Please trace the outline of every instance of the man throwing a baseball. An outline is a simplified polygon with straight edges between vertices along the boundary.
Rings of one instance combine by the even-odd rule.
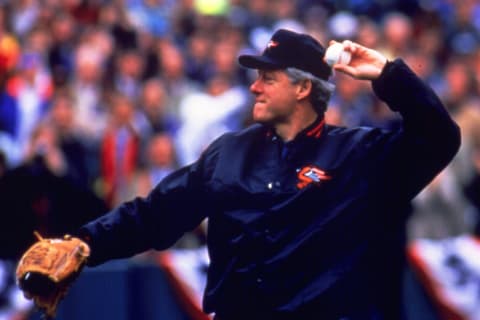
[[[343,42],[344,50],[351,54],[350,64],[334,64],[333,69],[357,79],[370,80],[375,94],[403,117],[403,126],[399,131],[389,132],[374,128],[341,128],[324,123],[324,114],[333,86],[328,82],[332,69],[324,60],[325,48],[309,35],[279,30],[273,36],[260,56],[244,55],[239,57],[240,65],[258,70],[258,76],[249,88],[254,95],[253,118],[257,123],[240,132],[225,134],[212,143],[196,162],[173,173],[156,186],[147,197],[128,202],[83,227],[77,236],[85,240],[92,249],[87,264],[93,266],[111,259],[127,257],[151,248],[162,250],[168,248],[186,232],[208,217],[208,244],[211,261],[203,304],[205,312],[215,314],[218,320],[255,319],[289,320],[308,319],[401,319],[399,275],[402,267],[402,234],[409,202],[450,162],[460,145],[459,131],[436,95],[399,59],[390,62],[379,52],[349,41]]]

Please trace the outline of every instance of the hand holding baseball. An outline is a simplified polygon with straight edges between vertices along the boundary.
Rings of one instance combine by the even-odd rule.
[[[344,47],[342,43],[338,42],[331,42],[325,53],[325,58],[324,56],[325,61],[329,66],[333,67],[333,65],[338,64],[343,64],[347,65],[350,63],[351,59],[351,53],[348,51],[344,50]]]
[[[347,40],[346,40],[341,43],[335,41],[331,41],[324,58],[327,64],[336,61],[332,66],[334,70],[342,72],[351,76],[357,79],[368,80],[372,80],[378,78],[383,68],[387,62],[387,59],[384,55],[377,51],[363,46],[357,43]],[[343,51],[348,53],[346,54],[341,52]],[[343,45],[343,49],[339,45]]]

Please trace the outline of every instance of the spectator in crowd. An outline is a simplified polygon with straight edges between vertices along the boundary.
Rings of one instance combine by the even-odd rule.
[[[197,32],[190,37],[187,41],[186,64],[186,73],[189,78],[195,81],[200,83],[204,83],[207,79],[209,75],[209,69],[211,62],[210,55],[213,42],[211,38],[208,34]]]
[[[445,38],[450,52],[454,54],[463,55],[473,53],[480,44],[480,37],[478,25],[474,25],[476,17],[474,16],[478,14],[478,5],[477,1],[468,0],[455,3],[452,9],[449,23],[447,26]]]
[[[72,77],[72,73],[74,72],[74,50],[76,38],[76,25],[72,17],[62,12],[54,16],[51,27],[52,35],[53,35],[52,44],[48,54],[48,62],[52,75],[53,81],[56,86],[64,86],[68,84]]]
[[[13,2],[12,11],[13,31],[20,37],[26,35],[31,29],[37,20],[40,8],[38,1],[34,0],[22,0]]]
[[[218,74],[210,79],[207,86],[207,91],[192,94],[187,96],[181,101],[180,108],[180,117],[181,125],[178,132],[177,139],[177,147],[180,165],[185,165],[190,163],[197,159],[207,146],[217,137],[223,133],[237,129],[241,127],[246,114],[245,109],[249,100],[247,92],[242,87],[234,86],[230,78]]]
[[[16,126],[16,130],[17,135],[15,140],[22,152],[24,152],[34,128],[41,120],[46,113],[49,105],[50,99],[53,93],[53,89],[49,70],[44,68],[41,56],[35,52],[24,52],[19,60],[18,71],[17,75],[8,80],[6,89],[9,95],[15,99],[18,106],[18,114]]]
[[[242,38],[238,33],[238,29],[231,29],[228,33],[219,37],[217,42],[212,47],[212,62],[209,77],[213,77],[219,75],[230,79],[234,85],[246,85],[248,81],[246,76],[244,70],[240,68],[236,61],[237,52],[238,52],[241,45]]]
[[[471,95],[475,86],[473,74],[466,64],[456,56],[452,56],[444,67],[443,77],[445,82],[444,83],[442,92],[440,92],[442,99],[449,110],[454,115],[460,111],[461,107],[469,100],[473,97]]]
[[[178,167],[173,139],[168,134],[162,133],[155,133],[150,139],[146,151],[146,164],[144,168],[139,170],[139,174],[137,179],[138,189],[136,193],[140,196],[146,196],[155,185],[156,185],[164,178]]]
[[[347,76],[340,74],[335,74],[336,84],[336,91],[330,103],[340,109],[343,118],[343,122],[347,125],[360,125],[365,115],[373,102],[373,97],[370,93],[363,90],[362,83],[358,81],[353,81]]]
[[[364,16],[359,19],[358,24],[358,28],[356,32],[356,41],[365,45],[366,46],[374,48],[379,48],[381,43],[381,37],[382,37],[379,26],[371,19],[368,17]]]
[[[178,46],[170,40],[166,39],[158,42],[157,52],[160,63],[160,67],[159,74],[165,85],[167,92],[169,92],[170,102],[169,107],[172,109],[168,111],[178,116],[179,110],[179,104],[182,99],[189,94],[198,90],[200,87],[187,77],[185,70],[185,62],[184,57]]]
[[[172,136],[176,134],[179,124],[179,120],[173,115],[168,106],[169,102],[169,98],[163,82],[160,78],[153,78],[146,81],[143,85],[140,100],[140,107],[141,111],[139,114],[140,117],[138,126],[143,136],[147,137],[152,134],[164,132]]]
[[[396,57],[405,55],[411,48],[413,33],[413,29],[411,20],[407,15],[396,12],[388,14],[384,17],[383,26],[382,28],[384,41],[383,52],[390,60]]]
[[[74,95],[75,107],[75,119],[82,130],[82,134],[86,135],[93,141],[97,141],[102,134],[106,124],[106,112],[103,100],[104,95],[102,81],[104,74],[104,64],[106,59],[98,48],[88,43],[82,43],[75,48],[75,63],[74,76],[71,83],[71,88]]]
[[[139,97],[142,77],[144,68],[142,57],[138,51],[134,50],[127,50],[129,51],[120,52],[116,54],[113,71],[112,90],[121,92],[129,97],[130,99],[135,100]]]
[[[74,101],[71,95],[67,92],[58,91],[53,98],[49,113],[47,117],[48,124],[55,130],[57,134],[58,144],[64,155],[66,165],[68,169],[69,175],[73,182],[83,186],[88,187],[92,179],[92,172],[89,171],[88,160],[89,152],[84,144],[86,139],[82,136],[74,118]]]
[[[0,89],[1,87],[0,96],[0,148],[4,157],[5,157],[7,166],[13,166],[18,164],[21,160],[22,155],[21,150],[17,142],[19,117],[20,117],[20,112],[17,101],[5,88],[6,75],[7,74],[0,75]]]
[[[8,12],[9,12],[6,6],[0,6],[0,67],[2,71],[2,76],[5,77],[5,72],[11,72],[17,65],[18,60],[21,52],[19,43],[18,42],[18,36],[14,34],[9,31],[10,24]]]
[[[165,37],[171,30],[171,22],[168,18],[169,14],[172,10],[173,5],[173,1],[143,0],[132,3],[128,7],[128,15],[135,28],[141,32],[147,32],[151,34],[155,37]]]
[[[134,125],[135,107],[132,100],[128,96],[121,93],[112,93],[109,103],[109,114],[107,127],[101,139],[100,160],[101,158],[101,169],[105,200],[111,207],[133,196],[132,186],[131,184],[137,169],[141,147],[138,132]]]

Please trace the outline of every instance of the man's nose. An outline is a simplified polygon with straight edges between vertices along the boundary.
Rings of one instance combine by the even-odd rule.
[[[256,93],[260,92],[261,88],[261,87],[260,83],[258,79],[256,79],[250,86],[250,88],[249,88],[252,93]]]

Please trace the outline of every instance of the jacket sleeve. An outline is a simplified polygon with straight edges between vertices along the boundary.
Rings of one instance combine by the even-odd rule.
[[[185,232],[193,229],[208,215],[211,208],[210,194],[207,187],[207,182],[214,167],[221,143],[219,139],[209,147],[198,161],[175,172],[168,176],[155,187],[146,198],[138,198],[123,204],[97,219],[81,227],[79,231],[79,236],[85,239],[91,247],[91,255],[88,261],[88,265],[92,266],[100,264],[108,260],[128,257],[152,248],[159,250],[166,249],[176,242]]]
[[[372,82],[373,90],[380,99],[386,102],[391,109],[400,113],[403,119],[403,125],[401,130],[394,134],[382,136],[378,142],[380,156],[378,166],[381,171],[381,188],[387,187],[383,192],[389,192],[389,200],[410,200],[438,174],[452,160],[460,145],[460,130],[450,116],[440,100],[433,90],[414,74],[402,60],[398,59],[387,63],[380,76]]]

